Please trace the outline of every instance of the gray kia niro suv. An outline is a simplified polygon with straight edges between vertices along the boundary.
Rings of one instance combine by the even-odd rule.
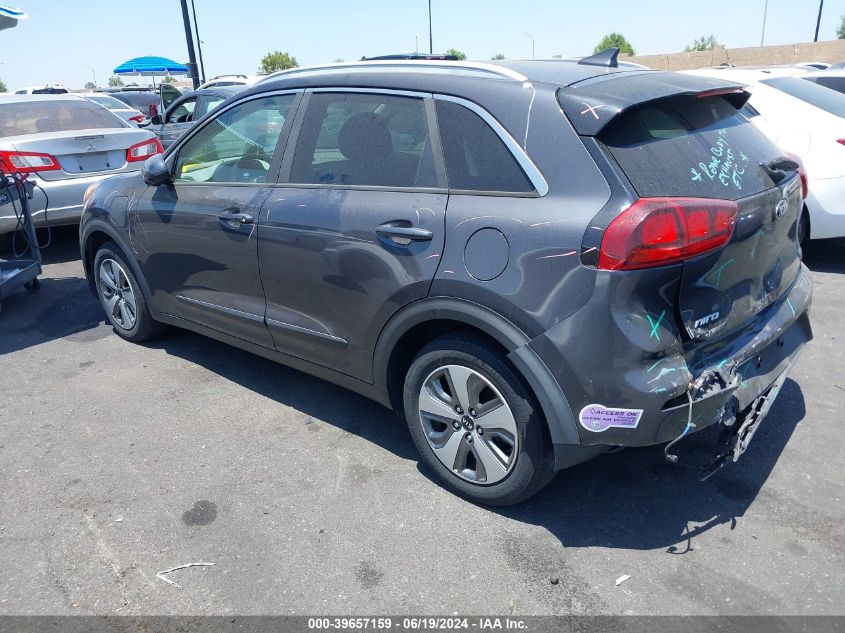
[[[468,62],[420,60],[378,60],[286,71],[267,77],[202,118],[163,154],[148,159],[142,173],[113,176],[86,193],[80,237],[86,275],[116,333],[129,341],[147,341],[166,324],[193,330],[343,386],[392,408],[404,418],[423,461],[446,487],[473,501],[500,506],[532,496],[560,470],[617,447],[667,443],[666,458],[678,461],[676,441],[711,425],[715,445],[701,478],[743,454],[803,346],[812,338],[808,314],[812,286],[795,234],[806,186],[801,165],[778,149],[739,113],[749,94],[729,81],[617,66],[614,50],[578,61]]]

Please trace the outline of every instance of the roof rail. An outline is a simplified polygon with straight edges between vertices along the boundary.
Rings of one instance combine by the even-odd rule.
[[[342,62],[331,64],[308,66],[278,71],[268,75],[257,83],[278,77],[319,72],[340,70],[349,71],[371,71],[379,69],[387,69],[428,71],[437,70],[487,74],[504,79],[509,79],[522,82],[527,81],[527,77],[516,71],[499,65],[482,62],[439,60],[375,60],[369,61]]]

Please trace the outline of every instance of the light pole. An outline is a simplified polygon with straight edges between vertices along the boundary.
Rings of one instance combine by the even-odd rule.
[[[760,46],[763,46],[764,40],[765,31],[767,14],[768,0],[765,0],[763,19],[761,35]]]
[[[192,32],[187,3],[187,0],[181,0],[181,6],[186,43],[189,59],[188,67],[190,76],[192,80],[193,89],[196,90],[199,85],[198,68],[197,64]]]
[[[205,77],[204,64],[202,54],[201,42],[196,15],[195,4],[194,0],[191,0],[191,7],[193,16],[194,30],[196,35],[197,45],[197,49],[199,60],[199,70],[202,83],[205,83]]]
[[[535,57],[535,42],[534,38],[530,33],[526,32],[522,33],[531,39],[532,47],[532,59],[536,58]]]
[[[819,12],[818,13],[817,22],[815,31],[814,42],[818,42],[818,36],[822,14],[823,4],[823,0],[820,0]]]
[[[94,67],[86,64],[82,64],[82,65],[87,67],[91,70],[93,77],[93,82],[96,88],[98,86]]]
[[[433,46],[432,23],[432,19],[431,0],[428,0],[429,29],[430,50],[430,54],[433,54]]]

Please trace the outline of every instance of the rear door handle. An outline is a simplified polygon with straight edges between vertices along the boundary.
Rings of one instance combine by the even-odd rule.
[[[434,234],[430,230],[417,227],[396,225],[389,223],[378,225],[375,229],[376,234],[384,238],[417,241],[427,241],[432,240]]]
[[[220,212],[217,216],[219,220],[229,226],[248,224],[254,223],[254,218],[251,214],[242,213],[236,208],[231,208]]]

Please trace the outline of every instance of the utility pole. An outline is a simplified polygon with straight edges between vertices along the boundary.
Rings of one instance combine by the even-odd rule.
[[[818,42],[818,37],[820,25],[821,17],[822,17],[823,3],[824,0],[820,0],[820,4],[814,38],[814,42]]]
[[[763,19],[760,46],[763,46],[764,40],[765,31],[768,5],[768,0],[765,0]]]
[[[429,25],[429,30],[430,50],[430,54],[433,54],[433,46],[432,23],[432,17],[431,4],[431,0],[428,0]]]
[[[192,31],[187,4],[187,0],[181,0],[181,6],[187,47],[188,49],[189,61],[188,65],[189,75],[192,80],[193,88],[196,89],[199,85],[198,70],[195,51],[193,41]]]
[[[91,71],[93,76],[94,82],[93,82],[96,88],[98,86],[96,76],[95,70],[93,66],[86,64],[82,65],[88,67]]]
[[[195,0],[191,0],[191,6],[193,18],[194,30],[196,36],[197,46],[197,50],[199,58],[199,66],[201,81],[204,84],[206,80],[202,52],[200,35],[198,29],[198,24],[196,16],[195,4]]]

